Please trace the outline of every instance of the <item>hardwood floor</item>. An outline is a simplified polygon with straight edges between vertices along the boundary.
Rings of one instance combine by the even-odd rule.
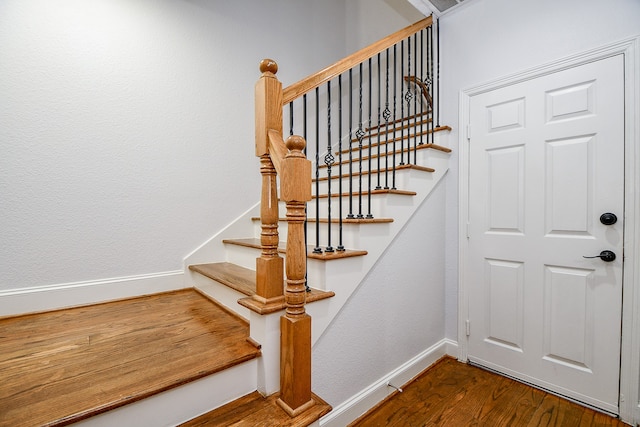
[[[395,393],[391,399],[385,401],[351,424],[350,427],[396,426],[401,427],[444,426],[452,427],[465,426],[512,426],[561,426],[565,427],[628,426],[617,419],[581,406],[540,390],[528,386],[515,381],[457,361],[451,358],[444,358],[403,389],[403,393]]]
[[[265,398],[256,391],[232,402],[180,425],[180,427],[295,427],[308,426],[330,411],[331,407],[316,395],[312,395],[315,405],[295,418],[291,418],[276,402],[279,395],[275,394]]]
[[[120,301],[52,312],[0,319],[0,426],[65,425],[186,383],[256,357],[261,351],[247,340],[249,332],[247,323],[193,290],[185,290]]]

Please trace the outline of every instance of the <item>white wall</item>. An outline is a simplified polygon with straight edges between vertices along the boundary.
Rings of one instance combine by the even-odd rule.
[[[253,86],[259,75],[258,62],[266,56],[279,61],[279,78],[287,85],[345,56],[345,0],[316,1],[310,0],[155,0],[5,0],[0,5],[0,292],[6,290],[178,270],[182,268],[182,258],[259,200],[259,163],[253,156]]]
[[[454,144],[464,136],[458,118],[458,99],[461,90],[606,44],[640,34],[640,2],[636,0],[613,0],[604,2],[600,0],[541,0],[534,2],[523,0],[468,0],[464,5],[441,18],[441,83],[442,99],[441,122],[454,126],[450,141]],[[454,154],[448,182],[446,219],[447,217],[447,280],[447,318],[446,337],[457,340],[457,324],[458,236],[457,151],[454,146]]]

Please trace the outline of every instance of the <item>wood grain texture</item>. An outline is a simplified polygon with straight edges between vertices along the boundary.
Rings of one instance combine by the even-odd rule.
[[[284,309],[286,305],[284,298],[270,301],[263,301],[255,298],[256,288],[256,279],[254,271],[231,263],[222,262],[220,263],[214,263],[193,265],[189,266],[189,269],[221,283],[244,294],[248,297],[237,300],[239,304],[259,314],[270,314]],[[312,288],[306,294],[306,302],[309,303],[333,297],[335,293],[331,291],[325,291]]]
[[[262,178],[260,215],[261,221],[261,254],[256,260],[255,283],[255,294],[259,295],[265,301],[279,298],[283,296],[283,279],[284,263],[277,250],[279,240],[278,225],[278,202],[276,178],[276,171],[270,155],[264,155],[260,157],[260,170]]]
[[[316,254],[313,253],[314,246],[310,244],[307,248],[307,258],[317,259],[326,261],[336,259],[367,255],[367,251],[349,249],[339,252]],[[242,239],[224,239],[222,243],[236,245],[259,249],[260,247],[260,240],[253,238],[246,238]],[[281,241],[279,244],[278,249],[279,253],[286,253],[286,243]]]
[[[219,282],[247,296],[251,296],[255,294],[256,290],[256,276],[254,271],[237,265],[232,263],[222,262],[218,263],[213,263],[192,265],[188,266],[191,271],[197,272],[211,279]]]
[[[425,28],[429,27],[432,23],[432,18],[428,17],[402,29],[362,49],[326,68],[305,78],[304,79],[285,88],[283,92],[283,105],[287,104],[299,97],[366,60],[374,56],[404,39]]]
[[[316,395],[312,394],[314,405],[306,411],[293,419],[276,404],[279,395],[275,394],[266,398],[258,393],[254,392],[208,413],[180,425],[180,427],[268,427],[301,427],[308,426],[330,411],[331,407]]]
[[[390,173],[394,170],[397,171],[410,169],[425,172],[431,173],[435,172],[435,169],[428,167],[421,166],[412,164],[405,164],[401,165],[397,165],[394,169],[393,167],[385,168],[359,171],[354,171],[351,175],[352,177],[365,176],[369,174],[377,175],[378,174]],[[345,179],[349,178],[349,173],[345,173],[340,176],[332,176],[331,179],[336,179],[340,178]],[[330,179],[326,176],[312,180],[315,181],[327,181]],[[391,221],[387,221],[392,223],[392,218]],[[343,219],[343,223],[344,221],[347,219]],[[309,219],[308,222],[312,222]]]
[[[459,362],[447,356],[427,370],[411,383],[403,387],[403,393],[397,392],[357,420],[350,424],[350,427],[394,426],[398,427],[415,426],[442,426],[541,427],[545,426],[580,427],[610,426],[621,427],[628,426],[617,419],[502,376]]]
[[[260,355],[260,350],[247,341],[249,331],[247,323],[193,290],[184,290],[89,306],[2,319],[0,325],[0,426],[65,425],[178,386],[254,358]]]

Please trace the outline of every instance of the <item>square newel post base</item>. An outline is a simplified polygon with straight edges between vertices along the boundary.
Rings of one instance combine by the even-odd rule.
[[[280,318],[281,334],[281,385],[280,396],[277,402],[291,417],[296,416],[314,405],[311,392],[311,317],[305,314],[299,317],[292,318],[284,316]]]
[[[256,258],[256,296],[259,301],[264,302],[273,301],[284,298],[284,281],[283,276],[284,272],[283,263],[283,258],[279,257],[272,258]]]

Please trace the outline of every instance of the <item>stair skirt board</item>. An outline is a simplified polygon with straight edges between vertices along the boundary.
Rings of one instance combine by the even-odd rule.
[[[256,383],[258,360],[254,359],[217,373],[141,400],[109,411],[74,424],[74,427],[103,427],[174,426],[185,422],[256,390]]]
[[[386,385],[389,383],[401,388],[405,386],[424,371],[445,356],[457,357],[458,345],[456,341],[445,338],[438,342],[358,393],[346,401],[337,406],[328,414],[319,420],[319,427],[343,427],[352,422],[392,394],[397,393],[395,389]]]
[[[105,302],[177,290],[185,288],[184,277],[184,270],[179,270],[143,275],[139,275],[99,280],[69,283],[18,289],[7,291],[0,291],[0,317],[14,316],[29,313],[41,312]]]

